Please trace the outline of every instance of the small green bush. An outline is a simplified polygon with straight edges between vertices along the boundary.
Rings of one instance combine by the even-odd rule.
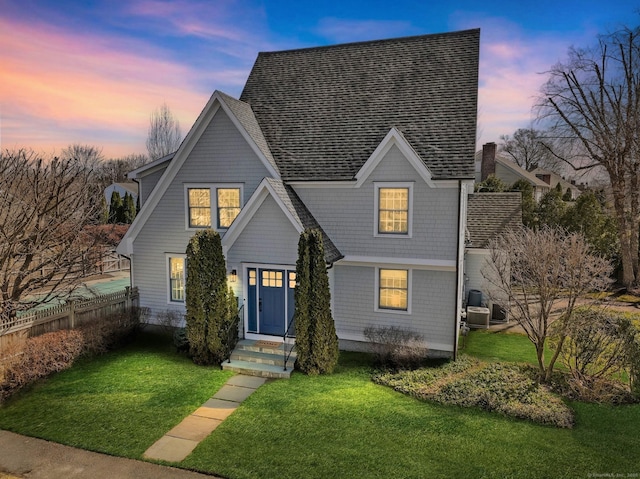
[[[376,327],[370,326],[364,329],[363,333],[365,337],[369,342],[370,348],[374,358],[375,366],[379,367],[395,369],[414,369],[424,364],[428,351],[423,336],[417,333],[394,326],[386,327]]]
[[[189,353],[189,344],[187,336],[186,328],[176,328],[173,334],[173,344],[177,352],[182,353]]]
[[[436,368],[424,368],[413,371],[405,371],[397,373],[381,373],[373,376],[374,382],[392,387],[396,390],[423,400],[465,407],[478,407],[485,410],[498,412],[508,416],[530,420],[542,424],[565,428],[572,428],[574,422],[573,413],[558,396],[554,395],[544,386],[535,382],[535,369],[504,363],[486,363],[462,355],[458,360]]]

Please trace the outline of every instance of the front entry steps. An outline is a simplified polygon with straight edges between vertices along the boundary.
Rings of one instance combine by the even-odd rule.
[[[287,370],[284,372],[284,348],[283,344],[273,344],[266,341],[261,341],[243,339],[239,341],[231,355],[230,362],[225,360],[222,364],[223,370],[230,370],[241,374],[269,378],[289,378],[293,369],[296,358],[296,352],[293,351],[287,362]],[[287,353],[293,345],[287,343]]]

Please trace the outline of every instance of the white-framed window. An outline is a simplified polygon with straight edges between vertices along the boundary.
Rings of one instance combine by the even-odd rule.
[[[185,184],[186,230],[213,227],[217,230],[227,230],[242,208],[243,184]]]
[[[188,225],[189,228],[202,228],[211,227],[211,196],[209,188],[187,188]]]
[[[236,187],[231,188],[216,188],[217,196],[217,225],[219,229],[227,229],[238,215],[241,208],[241,189]]]
[[[183,254],[166,254],[167,267],[168,287],[168,303],[184,303],[185,299],[186,283],[186,256]]]
[[[376,300],[375,311],[386,312],[394,312],[404,314],[410,314],[411,310],[411,283],[412,275],[410,269],[376,268],[376,279],[375,283],[376,293]]]
[[[413,183],[395,183],[375,183],[375,213],[374,236],[412,237]]]

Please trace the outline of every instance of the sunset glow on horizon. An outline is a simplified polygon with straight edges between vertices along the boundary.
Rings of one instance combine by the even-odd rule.
[[[215,89],[238,97],[258,52],[476,28],[481,28],[481,54],[478,119],[479,145],[529,125],[532,119],[531,108],[538,90],[545,80],[544,72],[557,62],[565,59],[569,46],[589,46],[595,42],[597,34],[637,22],[636,5],[626,1],[602,8],[600,2],[567,1],[560,7],[549,2],[536,2],[535,9],[504,2],[488,2],[480,6],[475,2],[463,1],[445,6],[422,5],[412,1],[396,1],[392,10],[386,3],[348,0],[324,5],[300,3],[294,10],[284,2],[240,0],[208,1],[181,0],[177,1],[141,0],[118,3],[66,1],[57,2],[0,0],[0,149],[28,147],[40,152],[55,152],[76,142],[101,147],[106,158],[144,152],[150,113],[165,102],[180,122],[185,135]]]

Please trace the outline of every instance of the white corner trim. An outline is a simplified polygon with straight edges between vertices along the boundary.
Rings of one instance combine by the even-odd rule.
[[[431,187],[435,187],[431,173],[415,151],[400,132],[394,126],[385,137],[360,169],[355,175],[356,181],[355,187],[360,187],[374,170],[380,162],[395,144],[403,155],[415,169],[423,180]]]

